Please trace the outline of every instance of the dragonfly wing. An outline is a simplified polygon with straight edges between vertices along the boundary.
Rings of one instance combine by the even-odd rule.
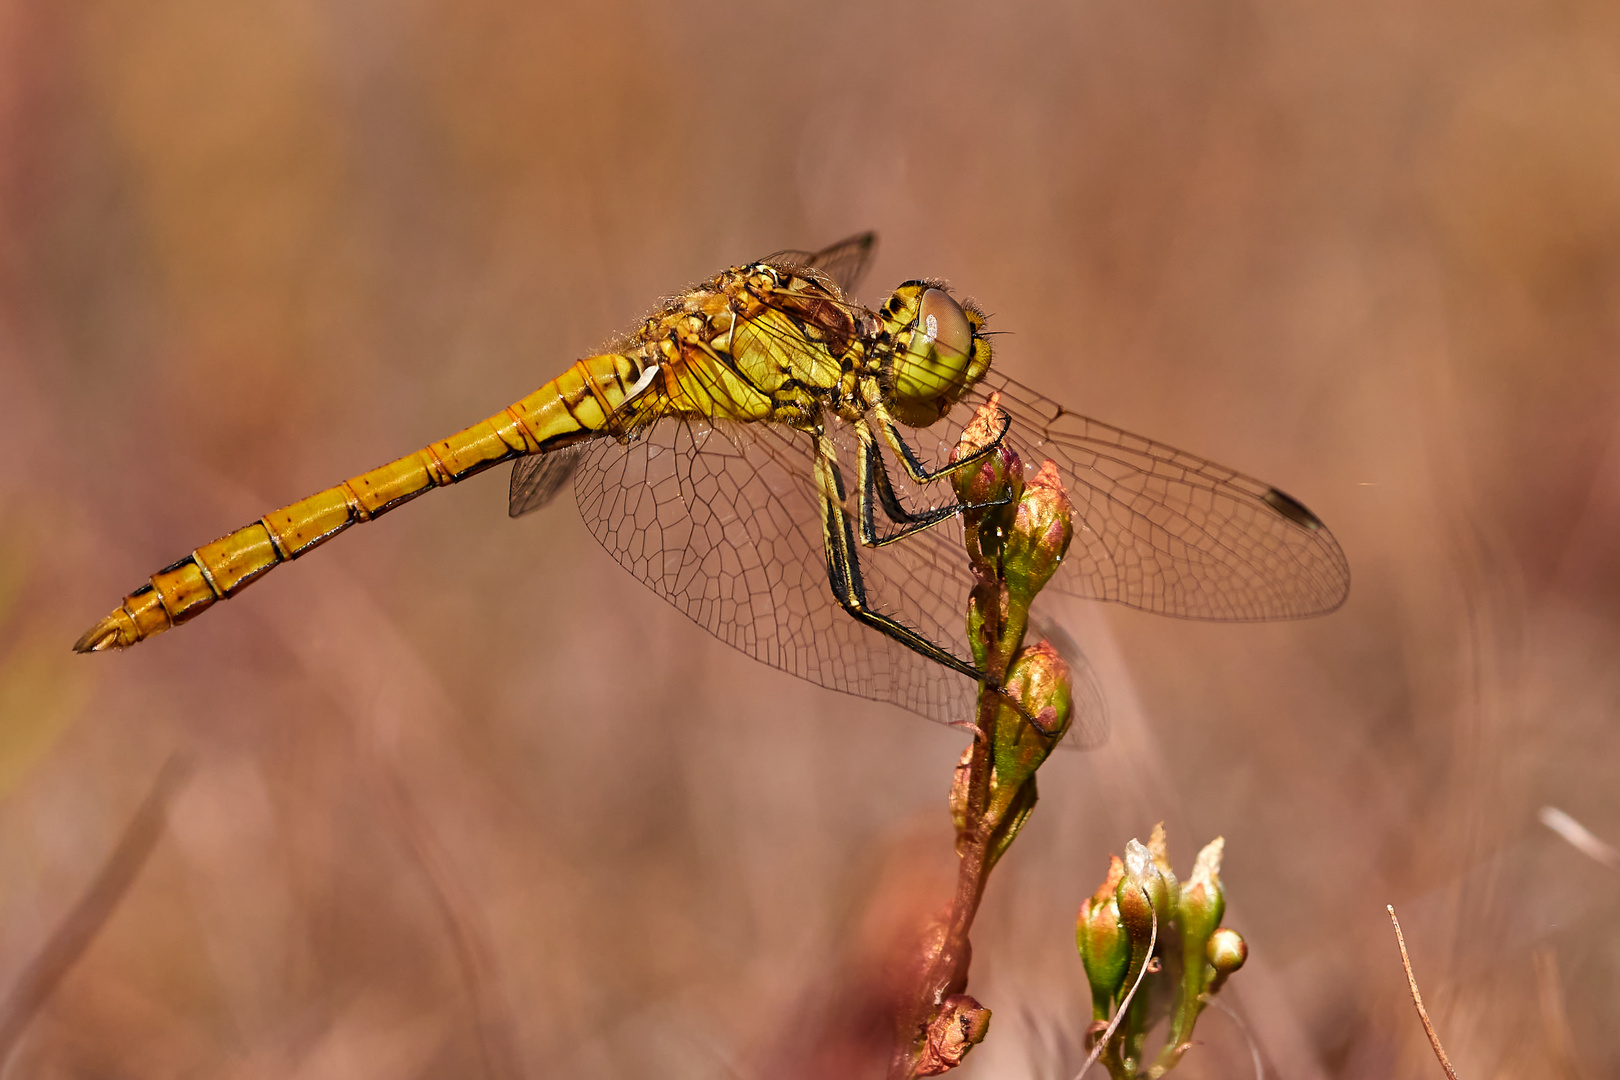
[[[818,252],[788,251],[778,252],[761,261],[781,266],[805,267],[818,271],[832,280],[844,297],[851,297],[867,271],[875,254],[877,243],[876,232],[868,231],[844,239]]]
[[[1183,618],[1244,621],[1305,617],[1332,611],[1345,601],[1349,586],[1348,564],[1335,538],[1306,507],[1264,482],[1177,449],[1074,413],[992,370],[950,419],[958,422],[994,391],[1013,422],[1007,437],[1029,467],[1049,458],[1056,462],[1076,511],[1074,543],[1052,587],[1065,592]]]
[[[813,481],[813,443],[808,433],[765,425],[717,425],[691,418],[667,417],[644,428],[627,444],[605,439],[586,446],[574,477],[577,502],[588,528],[619,563],[708,632],[758,660],[825,687],[895,704],[945,724],[971,722],[976,685],[851,618],[834,600],[828,582],[818,496]],[[874,551],[860,548],[862,572],[871,604],[965,656],[966,559],[959,546],[954,563],[930,550],[906,551],[904,542]],[[842,458],[847,486],[853,487],[853,456]]]
[[[1038,607],[1032,611],[1025,644],[1043,640],[1054,646],[1071,671],[1071,723],[1059,746],[1067,750],[1095,750],[1107,744],[1111,730],[1111,719],[1102,685],[1086,655],[1072,636]],[[908,564],[926,569],[912,571],[917,579],[941,583],[953,595],[964,599],[956,606],[965,613],[965,598],[974,581],[963,557],[963,531],[960,519],[952,519],[889,547],[904,548]]]
[[[1099,680],[1084,653],[1065,629],[1036,612],[1032,612],[1026,643],[1043,640],[1053,645],[1069,667],[1071,679],[1071,718],[1069,728],[1059,746],[1066,749],[1090,750],[1099,748],[1108,742],[1111,723],[1105,698]]]
[[[579,466],[586,446],[579,444],[544,454],[535,454],[519,458],[514,464],[509,487],[509,517],[516,518],[534,511],[550,503],[573,476]]]
[[[808,265],[828,275],[839,287],[845,297],[852,296],[864,277],[876,253],[877,237],[875,232],[867,231],[848,238],[824,249],[813,256]]]

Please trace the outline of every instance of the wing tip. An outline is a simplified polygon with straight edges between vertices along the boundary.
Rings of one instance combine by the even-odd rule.
[[[1312,531],[1325,531],[1325,524],[1311,511],[1300,502],[1275,487],[1270,487],[1260,499],[1276,513],[1300,527]]]

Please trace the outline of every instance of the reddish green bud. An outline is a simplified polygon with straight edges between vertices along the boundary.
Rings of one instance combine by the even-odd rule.
[[[960,502],[967,504],[987,503],[1005,498],[1010,494],[1014,500],[1024,491],[1021,462],[1010,446],[1003,442],[973,465],[951,474],[952,484]],[[949,459],[953,464],[981,451],[1000,437],[1008,419],[999,404],[999,393],[993,393],[988,401],[980,407],[964,430]]]
[[[1246,943],[1236,931],[1224,927],[1217,930],[1211,935],[1207,949],[1207,959],[1216,972],[1219,980],[1241,968],[1246,960],[1248,951]]]
[[[1224,844],[1223,838],[1217,837],[1199,853],[1191,876],[1182,888],[1178,903],[1178,914],[1184,937],[1191,951],[1194,940],[1201,942],[1210,937],[1219,926],[1224,913],[1225,899],[1219,876],[1219,870]],[[1202,945],[1197,950],[1202,954]]]
[[[1191,1043],[1193,1030],[1205,1002],[1205,992],[1216,975],[1206,960],[1207,948],[1224,912],[1224,899],[1218,874],[1224,841],[1217,837],[1198,854],[1192,875],[1180,888],[1176,904],[1176,920],[1180,930],[1180,958],[1178,982],[1165,1047],[1157,1063],[1165,1071],[1174,1066]],[[1162,840],[1163,830],[1156,830]]]
[[[1009,669],[1006,688],[1046,739],[1036,741],[1048,750],[1066,731],[1072,718],[1073,707],[1072,680],[1069,666],[1055,647],[1044,640],[1019,652]],[[1035,764],[1044,759],[1043,753]]]
[[[1124,864],[1125,871],[1116,893],[1122,923],[1130,940],[1131,958],[1125,981],[1127,987],[1133,985],[1150,959],[1156,937],[1167,924],[1170,912],[1166,885],[1147,847],[1134,838],[1127,843]]]
[[[974,746],[970,744],[964,751],[954,771],[949,803],[952,821],[956,829],[958,854],[962,854],[973,842],[989,837],[985,866],[986,874],[1005,852],[1031,814],[1038,800],[1038,791],[1033,774],[1034,766],[1024,769],[1014,768],[1014,782],[1005,782],[1003,769],[994,750],[989,761],[990,772],[986,804],[977,819],[969,820],[969,799],[972,782]],[[1012,732],[1016,730],[1011,722],[1004,722],[999,730]],[[1034,743],[1038,738],[1032,734],[1023,739],[1025,743]]]
[[[980,575],[970,594],[966,626],[974,663],[981,669],[988,668],[991,644],[1004,628],[1009,614],[1004,603],[1005,594],[994,577],[986,573]],[[986,562],[984,553],[976,544],[974,531],[969,528],[966,540],[970,561],[976,572],[990,564]]]
[[[1029,776],[1025,781],[1014,788],[1012,798],[1004,802],[993,800],[994,828],[991,845],[987,854],[986,869],[993,867],[1008,848],[1031,815],[1038,800],[1038,787],[1034,776]]]
[[[998,708],[990,737],[992,769],[982,823],[966,821],[967,763],[970,755],[965,755],[953,783],[953,817],[959,837],[967,835],[972,826],[982,824],[993,839],[989,857],[992,864],[1005,850],[1032,811],[1036,801],[1035,774],[1067,727],[1072,710],[1068,667],[1050,644],[1044,643],[1019,651],[1009,670],[1005,691],[1033,719],[1033,723],[1008,701]]]
[[[1212,995],[1219,992],[1229,976],[1243,966],[1248,954],[1247,944],[1237,932],[1225,927],[1217,929],[1211,936],[1206,949],[1206,956],[1214,974],[1209,980],[1206,993]]]
[[[1124,864],[1125,872],[1117,891],[1118,904],[1122,919],[1132,943],[1133,968],[1138,955],[1144,957],[1156,923],[1163,924],[1171,914],[1166,884],[1149,851],[1140,841],[1133,839],[1127,843]]]
[[[1147,847],[1133,838],[1127,843],[1124,861],[1124,874],[1116,893],[1122,923],[1130,940],[1131,958],[1123,985],[1127,994],[1139,982],[1171,927],[1172,916],[1166,884]],[[1148,996],[1134,999],[1121,1032],[1120,1061],[1128,1077],[1136,1075],[1147,1027],[1146,1020],[1153,996],[1150,991]]]
[[[980,508],[964,512],[965,541],[971,564],[981,577],[991,580],[999,579],[1002,549],[1016,513],[1015,506],[1024,489],[1022,465],[1016,453],[1004,442],[970,466],[951,474],[951,483],[960,503]],[[992,394],[990,400],[979,408],[950,455],[951,463],[959,462],[990,445],[1000,436],[1007,421],[999,405],[999,394]]]
[[[1180,885],[1168,857],[1166,834],[1163,821],[1155,825],[1147,845],[1156,866],[1165,880],[1170,903],[1173,907],[1179,899]]]
[[[1121,921],[1116,892],[1124,873],[1123,862],[1116,856],[1111,856],[1108,877],[1097,891],[1081,905],[1076,924],[1076,943],[1093,996],[1095,1019],[1108,1020],[1112,1002],[1121,990],[1130,959],[1130,945]]]
[[[1018,502],[1004,550],[1005,579],[1014,602],[1027,606],[1058,569],[1073,538],[1072,507],[1054,462],[1047,460],[1025,488]]]

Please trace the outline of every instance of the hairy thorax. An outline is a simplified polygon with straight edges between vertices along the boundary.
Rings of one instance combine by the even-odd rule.
[[[870,321],[821,282],[765,263],[730,269],[705,284],[673,299],[645,322],[631,347],[643,361],[660,367],[671,412],[747,422],[766,421],[813,430],[827,411],[851,420],[867,410],[860,387],[874,373]]]

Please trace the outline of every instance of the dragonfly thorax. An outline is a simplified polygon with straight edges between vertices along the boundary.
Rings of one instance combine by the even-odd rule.
[[[670,301],[647,321],[638,337],[645,358],[661,367],[672,411],[751,422],[760,420],[810,428],[824,411],[852,421],[880,406],[901,423],[920,428],[933,426],[981,379],[990,366],[991,347],[982,332],[986,319],[977,309],[957,303],[939,281],[906,281],[876,314],[847,301],[834,282],[812,269],[766,263],[735,267]]]

